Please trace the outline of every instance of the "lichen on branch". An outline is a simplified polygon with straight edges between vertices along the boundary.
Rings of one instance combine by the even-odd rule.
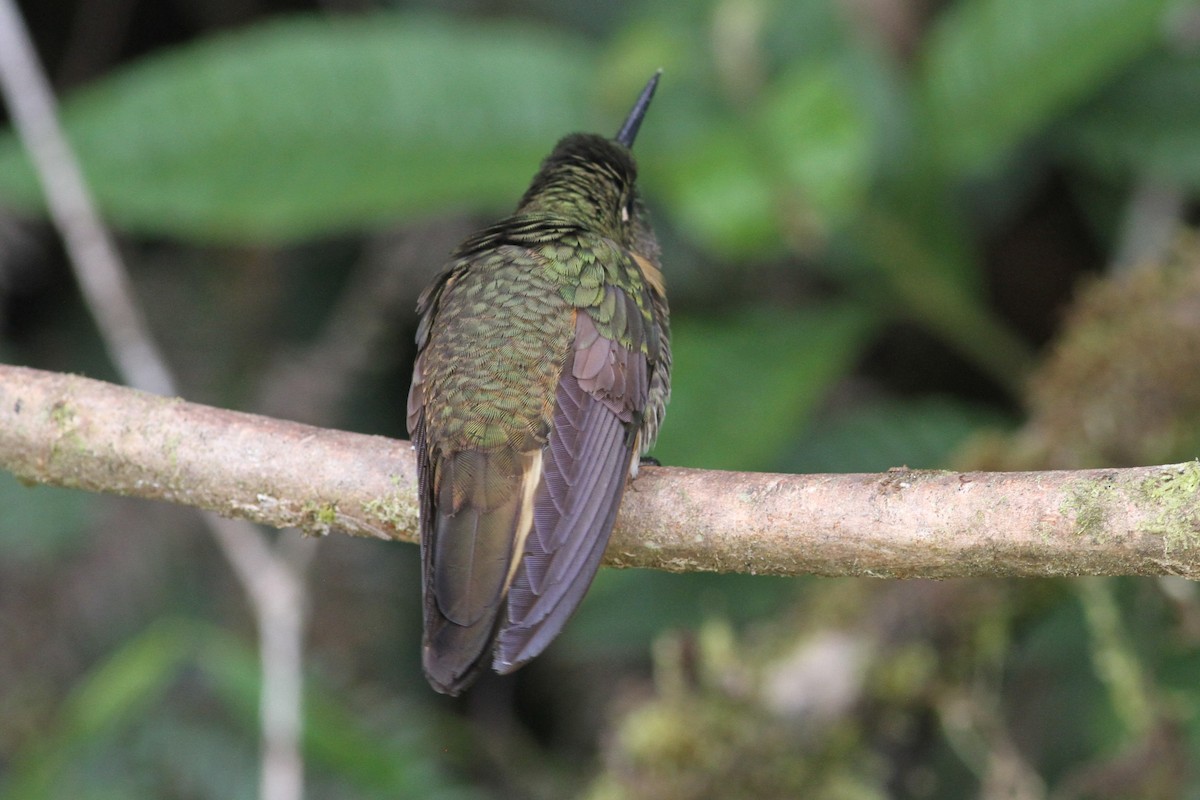
[[[877,474],[792,475],[646,467],[628,489],[606,558],[609,565],[671,570],[921,578],[925,577],[1171,574],[1200,578],[1200,462],[1149,467],[1043,472],[948,472],[899,469]],[[174,502],[278,527],[296,527],[321,535],[331,530],[410,541],[416,537],[415,466],[408,442],[327,429],[169,399],[85,378],[0,365],[0,466],[25,481]]]

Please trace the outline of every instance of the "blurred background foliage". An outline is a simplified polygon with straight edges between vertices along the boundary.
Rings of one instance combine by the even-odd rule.
[[[719,0],[610,3],[458,0],[28,0],[22,7],[64,104],[63,115],[104,214],[118,232],[148,314],[192,400],[402,437],[416,295],[460,237],[510,208],[557,137],[574,129],[612,131],[653,68],[666,76],[636,148],[670,286],[676,359],[674,397],[656,455],[666,464],[749,470],[874,471],[894,466],[1024,468],[1159,463],[1196,457],[1200,411],[1200,247],[1191,236],[1200,188],[1200,7],[1180,0]],[[468,798],[1168,798],[1200,796],[1200,599],[1191,583],[1169,580],[891,582],[604,571],[559,644],[513,678],[488,678],[460,701],[433,696],[420,677],[417,548],[333,537],[322,544],[312,577],[305,754],[310,796]],[[0,797],[226,798],[252,796],[256,780],[256,672],[252,617],[194,515],[169,507],[21,485],[0,475]],[[111,379],[112,374],[40,209],[40,193],[16,139],[0,133],[0,360]]]

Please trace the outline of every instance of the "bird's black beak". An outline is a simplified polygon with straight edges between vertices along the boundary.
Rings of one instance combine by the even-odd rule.
[[[631,149],[641,124],[655,91],[662,73],[659,68],[647,83],[615,138],[617,142]]]

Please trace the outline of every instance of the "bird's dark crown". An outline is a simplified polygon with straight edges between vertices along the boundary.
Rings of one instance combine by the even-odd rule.
[[[560,140],[553,151],[544,161],[519,205],[519,212],[541,211],[554,213],[606,233],[615,232],[627,219],[622,220],[622,210],[628,208],[635,198],[636,164],[628,149],[613,140],[594,134],[571,134]]]

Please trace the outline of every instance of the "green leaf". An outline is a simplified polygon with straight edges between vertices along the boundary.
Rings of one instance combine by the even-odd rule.
[[[781,455],[804,428],[811,414],[830,386],[850,367],[874,324],[872,318],[856,305],[808,309],[791,315],[778,312],[751,312],[721,320],[701,321],[685,317],[672,320],[672,398],[655,455],[667,465],[722,469],[767,469],[777,465]]]
[[[91,672],[74,693],[66,712],[69,729],[73,735],[85,739],[93,737],[102,730],[110,730],[126,723],[162,692],[192,651],[193,626],[177,619],[165,619],[151,626],[143,633],[126,642],[119,650]]]
[[[138,797],[130,787],[144,776],[129,770],[168,763],[175,777],[191,772],[199,776],[194,785],[217,786],[236,783],[244,777],[225,751],[237,743],[237,735],[205,724],[222,719],[218,714],[193,726],[172,719],[173,706],[163,696],[190,666],[207,679],[207,686],[251,739],[258,729],[260,665],[253,646],[214,626],[177,618],[164,618],[147,627],[88,673],[66,699],[59,723],[39,737],[33,746],[11,759],[13,767],[0,783],[0,792],[5,798],[92,797]],[[344,697],[313,680],[306,690],[304,740],[306,760],[312,777],[354,786],[354,797],[420,797],[435,800],[474,800],[482,796],[444,772],[438,756],[446,747],[445,731],[438,730],[435,744],[432,715],[401,698],[393,698],[397,713],[390,718],[376,713],[371,723],[349,708]],[[230,774],[204,774],[215,763]],[[142,751],[129,754],[130,746],[142,737]],[[212,796],[235,796],[226,791]],[[390,728],[379,721],[395,721]]]
[[[600,571],[570,625],[564,630],[556,650],[558,657],[586,661],[597,659],[644,656],[655,639],[667,629],[698,628],[708,619],[717,618],[736,623],[745,623],[768,616],[795,598],[798,582],[794,577],[705,573],[673,574],[641,569],[605,569]]]
[[[959,270],[940,267],[936,263],[943,258],[956,258],[952,248],[941,247],[921,238],[926,232],[897,218],[879,213],[865,217],[856,231],[858,244],[889,285],[892,295],[882,301],[889,310],[900,311],[938,335],[1015,394],[1019,394],[1022,382],[1032,367],[1033,357],[1027,345],[970,290],[952,278]],[[874,294],[874,286],[865,286],[865,291]]]
[[[955,449],[981,427],[1002,427],[1009,421],[996,412],[948,398],[931,397],[911,400],[882,401],[835,414],[805,435],[787,461],[788,470],[798,472],[876,472],[899,466],[921,469],[948,468]]]
[[[120,226],[143,232],[232,242],[295,239],[386,222],[395,217],[457,205],[509,206],[558,137],[589,122],[585,110],[592,52],[584,43],[528,25],[474,24],[421,17],[380,15],[354,18],[298,18],[221,36],[144,60],[67,99],[63,117],[103,212]],[[37,187],[13,136],[0,138],[0,197],[25,205],[37,202]]]
[[[311,770],[327,772],[354,786],[357,797],[420,797],[435,800],[472,800],[481,796],[444,774],[431,746],[434,724],[431,715],[400,696],[388,701],[395,704],[397,725],[389,731],[375,729],[347,706],[343,697],[327,688],[318,678],[309,680],[304,697],[305,721],[303,735],[305,756]],[[207,631],[205,646],[198,653],[198,664],[227,708],[252,728],[257,724],[260,665],[254,650],[236,638],[216,629]],[[447,742],[441,741],[437,749],[444,750]]]
[[[739,262],[778,254],[784,250],[773,187],[744,131],[736,126],[714,122],[713,127],[651,167],[656,170],[655,191],[666,197],[672,209],[674,220],[689,237],[706,249]]]
[[[1099,88],[1123,66],[1148,50],[1159,38],[1169,0],[967,0],[951,6],[931,32],[923,62],[923,88],[934,146],[951,170],[979,170]]]
[[[126,642],[114,653],[84,676],[66,700],[59,723],[37,740],[30,750],[13,759],[15,768],[0,787],[5,798],[37,798],[61,796],[63,783],[73,779],[73,769],[86,748],[112,736],[142,714],[164,691],[193,650],[194,627],[187,622],[172,618],[159,621]]]
[[[856,88],[842,69],[831,63],[818,61],[791,70],[768,88],[748,120],[736,122],[711,115],[707,128],[677,143],[667,152],[653,152],[647,162],[656,192],[666,194],[678,223],[691,239],[723,256],[741,261],[778,255],[786,246],[781,221],[795,234],[820,238],[860,209],[871,178],[874,152],[872,125],[856,100]]]
[[[1121,177],[1133,173],[1200,189],[1200,106],[1195,101],[1200,95],[1200,58],[1171,56],[1153,59],[1132,70],[1062,127],[1061,140],[1068,155],[1088,162],[1110,176]]]
[[[822,229],[834,226],[856,211],[864,199],[871,175],[873,144],[869,121],[856,102],[853,86],[841,70],[828,63],[803,64],[778,80],[767,93],[761,115],[761,129],[769,146],[771,162],[780,170],[780,176],[788,185],[789,194],[797,194]]]

